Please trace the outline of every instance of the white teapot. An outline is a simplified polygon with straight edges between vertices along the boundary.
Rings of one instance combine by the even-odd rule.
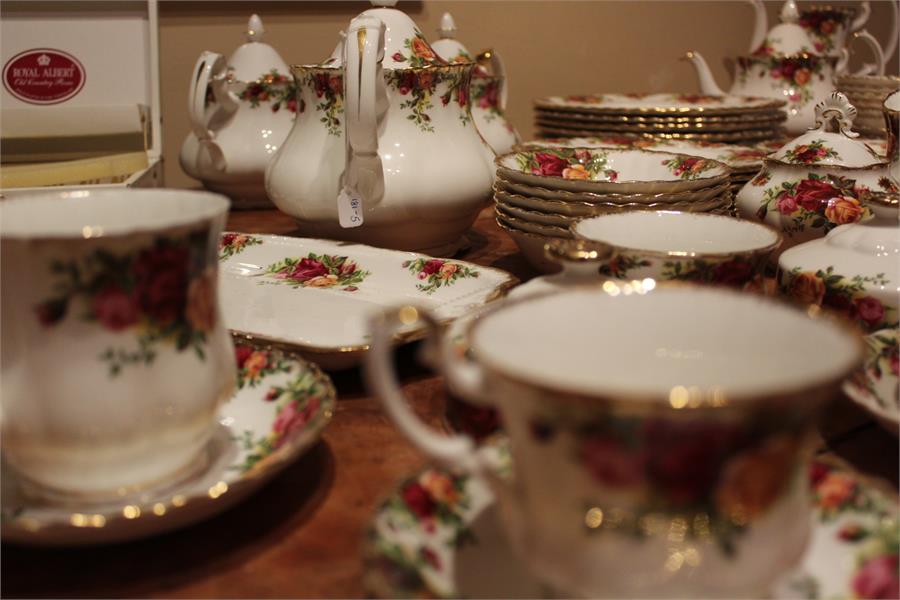
[[[230,196],[233,208],[255,208],[271,206],[265,193],[264,176],[266,167],[288,133],[297,110],[295,92],[288,75],[289,68],[272,46],[263,42],[264,28],[259,16],[253,15],[248,22],[247,39],[226,61],[221,54],[205,51],[198,60],[192,76],[188,107],[192,130],[185,140],[179,158],[183,170],[190,176],[200,180],[206,188]]]
[[[409,17],[394,8],[372,8],[351,21],[340,54],[336,52],[322,64],[294,67],[293,72],[299,91],[300,112],[289,135],[270,164],[266,174],[266,189],[278,208],[296,218],[300,234],[367,243],[378,246],[446,255],[459,249],[464,233],[491,198],[494,154],[473,126],[468,86],[475,63],[450,64],[438,56]]]
[[[520,137],[505,115],[507,99],[507,84],[503,62],[495,51],[487,50],[478,55],[476,61],[478,65],[473,74],[470,88],[471,108],[472,116],[478,130],[497,155],[509,152],[515,144],[519,143]],[[432,46],[436,53],[449,62],[471,62],[473,58],[466,48],[455,37],[457,29],[451,13],[444,13],[439,30],[440,38]]]

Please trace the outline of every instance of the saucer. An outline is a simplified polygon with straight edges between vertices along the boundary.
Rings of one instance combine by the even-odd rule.
[[[546,597],[547,590],[529,572],[510,547],[504,535],[492,493],[486,483],[474,477],[458,477],[436,469],[428,469],[402,482],[376,513],[365,543],[366,572],[364,581],[369,591],[383,598],[412,597],[533,598]],[[898,506],[885,494],[834,465],[814,461],[810,469],[813,490],[810,516],[812,528],[809,546],[799,565],[778,581],[772,595],[778,598],[892,597],[897,591]],[[498,453],[499,464],[509,466],[508,454]]]
[[[14,471],[4,465],[2,473],[2,540],[6,542],[45,546],[60,546],[119,542],[159,534],[215,515],[234,505],[258,488],[315,444],[332,417],[337,397],[331,380],[314,365],[295,355],[270,348],[237,344],[238,379],[235,395],[220,407],[217,427],[208,446],[205,469],[186,480],[163,489],[152,490],[116,503],[80,507],[49,505],[24,495]]]
[[[881,329],[867,336],[867,357],[864,367],[853,377],[846,379],[843,385],[843,391],[852,400],[873,415],[884,428],[897,436],[900,425],[900,396],[897,370],[897,350],[900,343],[900,331],[896,328]]]

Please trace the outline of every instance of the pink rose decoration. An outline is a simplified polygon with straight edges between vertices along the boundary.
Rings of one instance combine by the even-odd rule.
[[[533,173],[545,176],[561,176],[564,169],[568,168],[568,164],[566,160],[553,154],[540,152],[536,152],[533,157],[538,164],[537,168],[533,169]]]
[[[881,322],[884,316],[884,309],[882,304],[878,299],[871,297],[864,297],[859,299],[855,300],[858,316],[870,326],[876,326]]]
[[[286,277],[298,281],[304,281],[328,274],[328,270],[323,263],[317,260],[309,258],[303,258]]]
[[[777,200],[777,209],[781,214],[788,215],[794,213],[798,207],[795,196],[785,195]]]
[[[134,297],[115,285],[111,285],[100,291],[94,298],[92,304],[93,313],[97,320],[105,327],[113,331],[120,331],[129,327],[137,322],[139,314],[138,307]]]
[[[425,263],[422,269],[422,273],[426,275],[431,275],[439,272],[443,266],[445,261],[437,259],[432,259]]]
[[[853,578],[852,585],[853,590],[857,597],[875,599],[895,599],[900,597],[900,578],[898,578],[898,556],[894,554],[874,558],[865,563]]]

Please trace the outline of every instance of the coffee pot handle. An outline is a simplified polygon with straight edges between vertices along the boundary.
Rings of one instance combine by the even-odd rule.
[[[398,335],[408,326],[418,322],[425,323],[428,332],[425,347],[440,364],[445,376],[453,381],[468,400],[483,397],[482,385],[483,377],[479,368],[472,362],[452,354],[441,342],[440,325],[434,316],[423,308],[408,305],[387,310],[372,317],[369,322],[371,337],[371,346],[365,358],[365,377],[369,389],[380,397],[385,410],[398,428],[422,451],[445,467],[462,469],[473,474],[482,474],[490,465],[469,436],[459,434],[441,435],[434,432],[418,418],[408,405],[396,377],[393,364],[393,349]]]
[[[868,0],[864,0],[859,3],[859,11],[854,20],[849,24],[849,32],[856,32],[863,28],[870,18],[871,10],[870,2]]]
[[[379,93],[385,94],[381,65],[384,55],[384,44],[385,26],[380,19],[370,16],[361,16],[352,20],[348,29],[343,48],[345,105],[345,138],[347,153],[347,161],[342,184],[356,191],[363,200],[364,204],[378,202],[383,195],[384,187],[383,169],[378,152],[378,107]]]
[[[218,170],[225,171],[226,163],[222,150],[214,140],[216,136],[214,131],[209,129],[206,106],[206,95],[213,77],[223,73],[226,65],[225,58],[220,54],[208,51],[204,51],[198,59],[193,72],[190,85],[188,108],[189,121],[193,132],[202,146],[208,151],[214,167]]]

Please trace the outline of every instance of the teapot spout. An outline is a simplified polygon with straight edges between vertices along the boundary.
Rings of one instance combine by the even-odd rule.
[[[694,67],[702,93],[708,95],[726,95],[718,86],[705,59],[698,52],[690,51],[685,54],[683,59],[691,62]]]
[[[766,9],[762,0],[746,0],[754,7],[754,28],[748,53],[753,54],[763,45],[768,29]]]

